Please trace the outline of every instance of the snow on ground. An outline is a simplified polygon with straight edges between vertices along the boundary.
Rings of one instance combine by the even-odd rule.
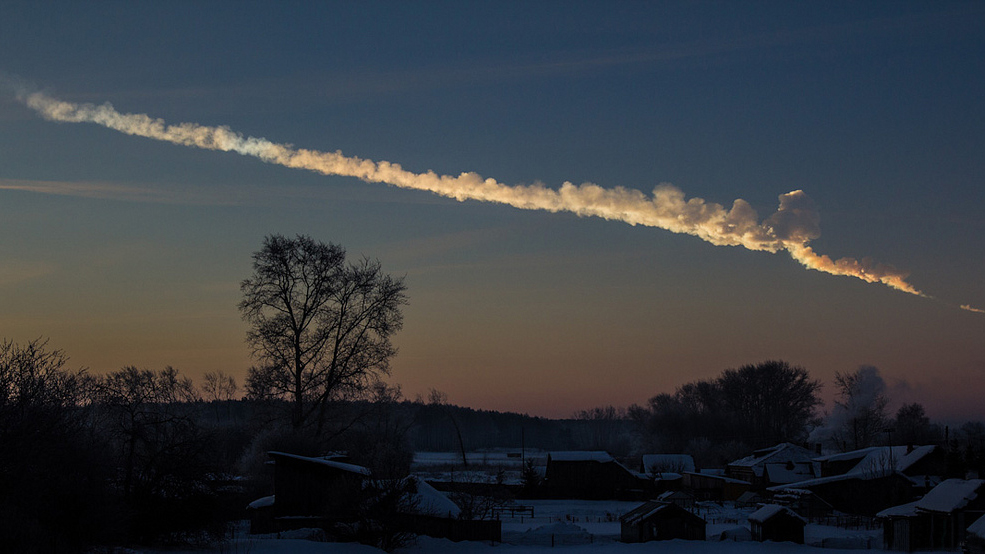
[[[684,541],[679,540],[629,544],[617,542],[593,543],[552,548],[548,545],[522,545],[500,544],[494,545],[478,542],[458,542],[421,536],[417,544],[396,550],[397,554],[550,554],[556,552],[563,554],[804,554],[860,554],[859,550],[851,549],[821,548],[790,543],[750,542]],[[379,554],[384,551],[369,546],[347,543],[326,543],[292,539],[242,539],[223,548],[209,551],[199,550],[141,550],[133,552],[140,554],[201,554],[205,552],[216,552],[224,554]],[[943,551],[934,551],[923,554],[954,554]]]
[[[433,553],[438,554],[549,554],[558,549],[564,554],[634,554],[638,553],[689,554],[859,554],[858,549],[882,549],[881,530],[858,530],[810,524],[805,528],[805,544],[741,541],[718,542],[723,531],[730,530],[734,536],[738,528],[748,529],[747,517],[755,508],[738,508],[731,504],[699,503],[696,511],[709,522],[707,529],[708,541],[657,541],[640,544],[626,544],[619,542],[620,528],[618,517],[637,506],[639,502],[568,500],[522,500],[517,503],[534,507],[534,517],[527,516],[503,517],[503,543],[494,545],[480,542],[455,543],[449,540],[420,537],[415,544],[396,551],[401,554]],[[251,535],[239,534],[237,538],[211,551],[223,554],[377,554],[383,551],[364,545],[307,541],[303,532],[274,535]],[[199,554],[208,550],[160,550],[135,550],[139,554]]]

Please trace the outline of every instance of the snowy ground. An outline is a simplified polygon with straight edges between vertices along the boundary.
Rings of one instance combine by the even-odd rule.
[[[402,554],[434,553],[441,554],[545,554],[559,548],[566,554],[631,554],[636,553],[693,554],[859,554],[859,548],[881,549],[881,530],[850,530],[811,524],[806,527],[806,546],[791,543],[721,542],[717,540],[724,530],[740,527],[748,529],[746,518],[752,509],[702,503],[698,510],[708,521],[708,541],[658,541],[640,544],[617,543],[620,531],[618,516],[639,504],[635,502],[566,500],[529,500],[521,504],[534,507],[534,517],[525,516],[507,517],[503,520],[503,543],[494,545],[477,542],[455,543],[447,540],[421,537],[416,544],[396,551]],[[290,536],[249,536],[244,534],[211,552],[231,554],[379,554],[381,550],[363,545],[319,542],[301,539],[303,532]],[[135,553],[186,554],[206,552],[202,550],[172,550],[142,550]]]

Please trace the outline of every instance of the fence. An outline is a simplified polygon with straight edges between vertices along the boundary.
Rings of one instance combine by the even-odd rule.
[[[880,520],[873,517],[857,515],[846,515],[815,516],[808,519],[811,523],[847,529],[858,529],[873,530],[882,528],[882,524]]]

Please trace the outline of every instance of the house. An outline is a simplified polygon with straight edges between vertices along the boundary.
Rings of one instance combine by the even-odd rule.
[[[455,541],[484,541],[501,542],[502,523],[498,520],[478,520],[462,519],[462,509],[444,493],[436,489],[424,480],[415,476],[409,476],[396,483],[384,482],[374,485],[384,495],[390,492],[398,493],[394,516],[391,520],[397,529],[410,533],[448,539]],[[377,503],[385,507],[386,503]]]
[[[797,480],[804,480],[814,476],[812,467],[812,458],[813,454],[810,450],[790,443],[782,443],[771,447],[758,450],[751,455],[729,463],[726,470],[726,475],[731,478],[747,481],[757,488],[763,488],[774,485],[788,484]],[[780,481],[771,482],[768,467],[772,469],[772,475]]]
[[[797,491],[809,491],[825,504],[836,510],[851,514],[870,515],[891,506],[912,500],[916,492],[913,482],[903,474],[889,470],[877,472],[854,472],[845,474],[802,481],[791,484],[774,486],[766,489],[775,495]]]
[[[620,517],[621,531],[621,540],[628,543],[658,540],[682,539],[689,540],[705,540],[706,530],[706,523],[704,519],[674,504],[666,502],[648,501]]]
[[[877,473],[887,470],[897,471],[909,477],[915,486],[924,486],[932,479],[944,474],[946,470],[946,462],[943,450],[933,445],[923,446],[885,446],[873,447],[837,454],[814,458],[818,477],[827,477],[839,475],[865,473]]]
[[[324,527],[328,522],[348,520],[356,512],[355,507],[361,500],[364,481],[370,474],[370,470],[364,467],[340,461],[337,456],[319,457],[308,457],[288,453],[271,451],[268,455],[274,464],[274,495],[259,499],[248,505],[251,515],[251,533],[270,532],[302,527]]]
[[[751,484],[745,481],[708,473],[689,473],[683,473],[682,482],[682,489],[690,491],[698,500],[729,501],[735,500],[751,489]]]
[[[629,498],[641,498],[651,486],[648,478],[628,469],[604,451],[562,451],[548,453],[544,485],[551,493],[561,498],[604,499]]]
[[[274,492],[276,499],[273,506],[275,514],[279,516],[308,516],[313,515],[333,517],[345,517],[352,513],[351,507],[359,499],[364,480],[370,476],[370,470],[364,467],[339,461],[329,458],[306,457],[288,453],[271,451],[267,453],[275,461],[274,480]]]
[[[692,456],[684,454],[646,454],[641,457],[640,473],[644,473],[655,475],[665,473],[673,473],[680,474],[686,472],[696,472],[696,467]]]
[[[768,504],[749,515],[748,519],[753,540],[761,541],[794,542],[800,544],[804,544],[804,529],[806,525],[806,520],[785,506],[774,504]]]
[[[948,479],[939,484],[918,500],[885,509],[876,515],[883,520],[883,533],[886,550],[909,551],[931,549],[956,549],[965,538],[965,531],[980,519],[985,509],[985,480],[977,479],[972,480]]]
[[[787,462],[768,463],[764,464],[763,473],[763,482],[770,486],[795,483],[811,479],[815,477],[814,467],[814,462],[801,462],[785,461]]]
[[[929,488],[927,484],[938,481],[936,476],[943,472],[943,454],[935,445],[921,446],[872,447],[854,451],[814,458],[815,470],[820,477],[770,486],[769,490],[775,493],[793,489],[810,491],[825,503],[837,510],[849,513],[871,515],[882,510],[911,501],[920,491]]]

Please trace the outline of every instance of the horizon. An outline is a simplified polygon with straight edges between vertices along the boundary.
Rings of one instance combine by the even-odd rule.
[[[833,376],[867,365],[879,368],[893,407],[918,401],[936,422],[984,419],[979,395],[985,386],[985,288],[981,286],[985,155],[985,34],[976,23],[985,13],[981,3],[761,6],[552,3],[487,6],[363,4],[276,5],[223,2],[181,7],[117,4],[49,6],[12,2],[0,7],[0,228],[6,237],[0,259],[0,337],[22,343],[41,336],[91,372],[172,366],[199,383],[204,372],[222,370],[242,384],[251,361],[237,304],[254,254],[267,234],[306,235],[380,261],[385,272],[406,278],[408,300],[388,383],[400,385],[407,399],[440,389],[454,405],[558,419],[598,406],[626,407],[732,368],[778,359],[806,369],[825,385],[820,394],[830,408]],[[253,143],[168,143],[165,137],[104,123],[107,115],[142,114],[216,134],[218,128],[267,141],[260,155]],[[344,169],[355,158],[376,163],[372,172]],[[317,151],[307,166],[293,156],[301,149]]]

